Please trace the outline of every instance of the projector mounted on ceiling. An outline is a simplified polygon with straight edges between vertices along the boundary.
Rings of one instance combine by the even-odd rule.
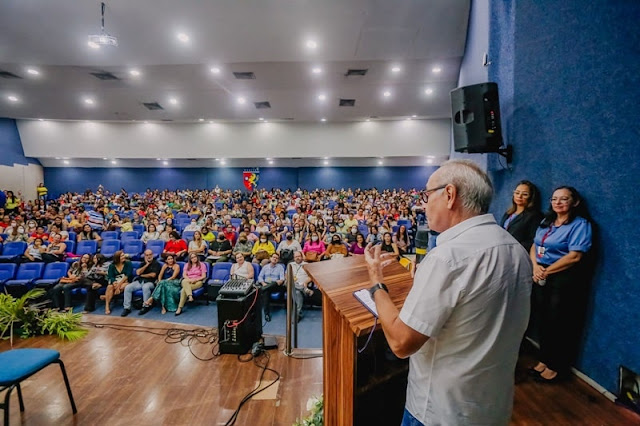
[[[104,20],[105,4],[103,1],[101,4],[101,15],[102,21],[101,30],[101,34],[88,36],[88,42],[89,46],[93,47],[108,46],[118,46],[118,42],[117,38],[108,34],[105,30]]]

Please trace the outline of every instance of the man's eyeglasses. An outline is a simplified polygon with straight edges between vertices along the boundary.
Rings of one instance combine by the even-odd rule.
[[[425,190],[422,194],[422,200],[425,204],[429,202],[428,201],[429,194],[435,191],[440,190],[445,188],[448,184],[445,184],[434,188],[428,189]]]

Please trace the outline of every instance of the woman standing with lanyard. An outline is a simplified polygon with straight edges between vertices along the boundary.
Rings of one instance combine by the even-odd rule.
[[[572,187],[562,186],[555,190],[551,199],[551,209],[536,232],[530,254],[533,265],[533,280],[542,287],[537,301],[537,311],[540,317],[540,361],[531,370],[537,381],[551,383],[566,379],[570,373],[571,364],[576,355],[581,327],[581,312],[584,308],[580,302],[587,290],[586,278],[580,262],[592,245],[592,231],[590,222],[578,213],[582,207],[579,193]]]

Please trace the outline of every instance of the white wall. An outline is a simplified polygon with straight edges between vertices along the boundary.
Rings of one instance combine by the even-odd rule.
[[[234,158],[297,157],[308,158],[328,156],[334,157],[415,156],[448,156],[450,147],[450,119],[435,120],[381,121],[346,123],[206,123],[125,123],[19,120],[17,124],[26,156],[41,158],[67,157],[72,158],[159,158]]]
[[[34,200],[37,196],[36,188],[39,183],[44,182],[44,178],[43,167],[39,165],[33,164],[25,165],[15,164],[11,166],[0,165],[0,190],[11,190],[17,195],[19,191],[22,194],[21,199],[26,200]]]

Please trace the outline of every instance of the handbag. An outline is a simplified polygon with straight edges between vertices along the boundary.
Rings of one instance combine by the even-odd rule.
[[[258,250],[260,251],[256,252],[255,258],[256,260],[261,261],[269,258],[270,257],[267,251],[263,250]]]
[[[320,256],[317,252],[313,251],[310,251],[305,254],[305,260],[308,262],[315,262],[319,260]]]

